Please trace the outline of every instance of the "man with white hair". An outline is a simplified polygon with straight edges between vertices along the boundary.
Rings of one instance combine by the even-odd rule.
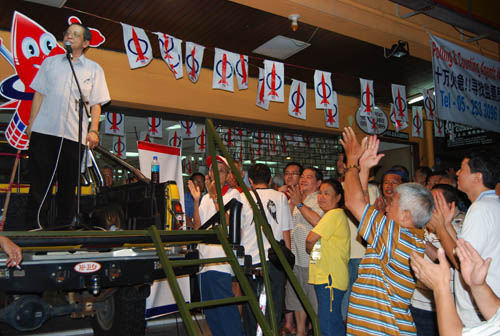
[[[368,244],[366,252],[359,268],[358,278],[352,288],[347,319],[347,335],[416,335],[416,329],[409,308],[410,302],[415,286],[415,280],[410,270],[409,257],[413,251],[422,257],[425,251],[424,232],[423,228],[431,217],[434,205],[431,193],[424,187],[416,183],[405,183],[397,187],[385,216],[369,205],[368,194],[368,183],[369,169],[378,164],[384,154],[377,154],[379,142],[375,136],[363,140],[363,145],[359,144],[352,128],[348,127],[344,131],[341,142],[346,152],[347,160],[345,179],[345,205],[360,223],[358,233]]]

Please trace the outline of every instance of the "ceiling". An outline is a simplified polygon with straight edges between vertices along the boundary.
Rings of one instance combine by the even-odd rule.
[[[251,53],[254,49],[277,35],[281,35],[310,43],[310,47],[285,60],[285,76],[289,82],[294,78],[308,83],[308,87],[313,87],[314,68],[332,73],[334,89],[341,95],[360,96],[359,77],[374,80],[377,104],[388,104],[391,100],[390,83],[405,84],[409,98],[418,93],[420,89],[433,87],[431,63],[415,57],[393,58],[386,59],[382,47],[299,22],[299,29],[294,33],[290,28],[290,21],[286,18],[228,1],[224,0],[154,0],[140,1],[134,0],[106,1],[68,0],[63,8],[55,8],[24,1],[0,0],[2,11],[0,11],[0,29],[10,30],[13,11],[17,10],[38,22],[58,38],[62,38],[62,32],[66,29],[68,16],[74,15],[80,18],[85,25],[99,29],[106,36],[106,41],[101,48],[124,52],[121,22],[146,29],[153,46],[154,57],[160,57],[156,36],[150,33],[157,31],[167,33],[186,41],[192,41],[207,47],[202,66],[209,68],[213,67],[214,47],[249,55],[249,72],[251,76],[258,76],[258,67],[262,67],[264,56]]]

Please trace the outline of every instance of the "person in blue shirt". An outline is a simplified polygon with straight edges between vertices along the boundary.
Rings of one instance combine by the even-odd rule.
[[[192,224],[194,201],[188,187],[186,190],[184,197],[185,209],[186,221],[188,226],[192,226]],[[196,172],[191,175],[189,179],[197,186],[198,186],[202,194],[205,192],[205,177],[201,172]]]

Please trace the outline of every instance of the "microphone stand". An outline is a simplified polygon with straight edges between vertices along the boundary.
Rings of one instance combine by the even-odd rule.
[[[77,206],[75,218],[69,226],[73,229],[82,227],[86,229],[90,229],[87,225],[83,223],[81,216],[80,208],[81,192],[81,176],[82,154],[81,150],[82,146],[82,127],[83,119],[82,121],[84,107],[88,119],[90,116],[87,106],[84,104],[83,95],[79,82],[78,78],[76,74],[72,60],[72,54],[67,51],[66,55],[69,64],[80,95],[79,104],[79,111],[78,118],[79,122],[78,135],[78,164],[77,187]]]

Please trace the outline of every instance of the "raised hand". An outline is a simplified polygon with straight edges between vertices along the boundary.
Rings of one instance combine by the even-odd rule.
[[[479,286],[484,285],[488,270],[492,260],[491,258],[483,259],[478,252],[474,249],[470,243],[463,240],[462,238],[457,241],[456,253],[460,261],[460,269],[462,277],[467,285],[471,286]]]
[[[199,202],[199,201],[201,197],[201,193],[200,188],[196,185],[194,184],[192,180],[188,180],[188,187],[190,192],[192,196],[195,201]]]
[[[302,195],[299,184],[295,186],[289,186],[288,191],[290,199],[290,202],[295,206],[301,202],[302,202]]]
[[[369,169],[375,166],[380,162],[381,158],[385,156],[385,154],[378,154],[377,155],[380,141],[375,135],[368,137],[366,144],[366,148],[362,154],[359,160],[359,164],[362,168]]]
[[[342,138],[340,138],[340,142],[344,149],[347,159],[348,165],[353,164],[357,164],[359,159],[364,151],[365,138],[363,139],[362,144],[359,143],[353,130],[351,127],[346,127],[342,134]]]
[[[455,204],[453,201],[449,206],[442,192],[438,191],[438,192],[434,193],[434,197],[435,211],[439,212],[442,217],[444,221],[443,225],[444,224],[447,223],[451,223],[455,215]]]
[[[439,264],[436,264],[420,256],[413,251],[411,255],[411,267],[418,279],[424,283],[429,288],[434,290],[445,289],[449,290],[451,276],[450,267],[443,249],[441,247],[438,251]]]

